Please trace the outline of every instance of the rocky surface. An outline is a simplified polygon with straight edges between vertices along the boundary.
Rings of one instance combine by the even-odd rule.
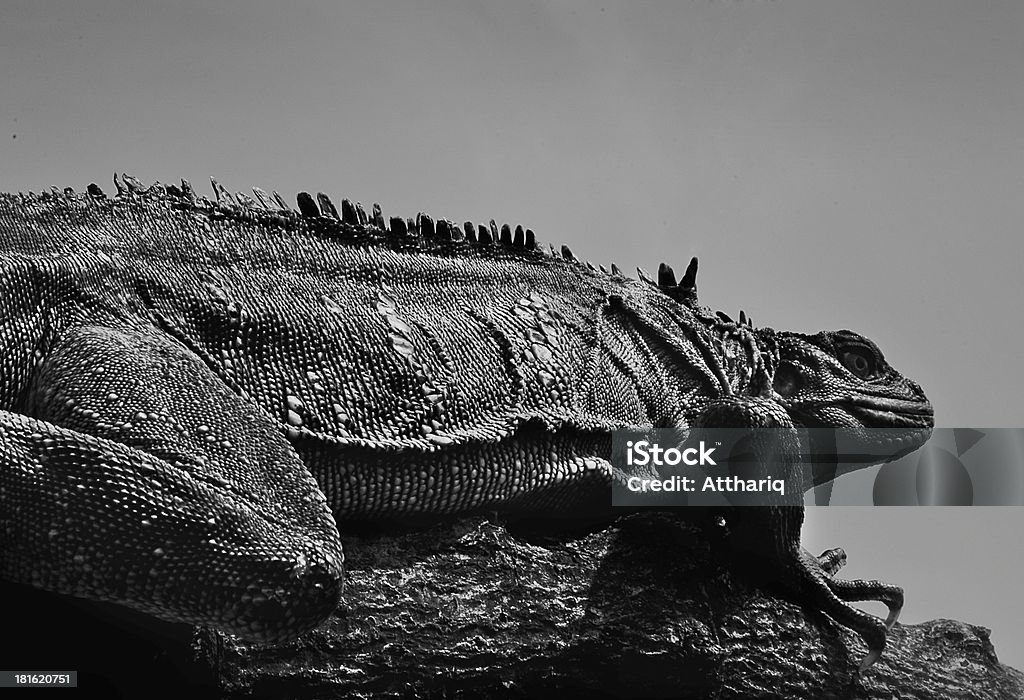
[[[157,622],[114,606],[89,603],[8,584],[0,585],[6,616],[5,667],[10,670],[78,670],[80,692],[106,698],[174,695],[192,700],[231,697],[318,698],[339,697],[587,697],[944,699],[1001,700],[1024,697],[1024,674],[1000,664],[985,629],[946,619],[894,629],[884,657],[860,678],[854,672],[866,649],[857,637],[826,618],[779,597],[757,572],[720,559],[720,528],[685,525],[662,514],[631,516],[604,530],[547,540],[482,519],[469,519],[412,532],[346,537],[350,581],[342,608],[325,626],[286,646],[262,647],[210,632]]]
[[[774,596],[770,583],[758,582],[757,570],[743,570],[720,559],[715,532],[656,514],[642,514],[593,533],[546,540],[482,519],[463,520],[419,531],[347,537],[348,588],[339,612],[324,626],[291,644],[265,648],[206,631],[193,640],[200,662],[215,673],[221,694],[281,697],[546,697],[584,692],[593,697],[772,698],[1024,699],[1024,674],[1000,664],[985,629],[950,620],[895,627],[883,658],[861,677],[854,672],[866,649],[858,638],[826,617]]]

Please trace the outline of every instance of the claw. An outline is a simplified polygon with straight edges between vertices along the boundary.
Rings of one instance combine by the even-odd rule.
[[[856,673],[861,674],[873,665],[880,657],[882,653],[882,649],[871,649],[861,662]]]
[[[902,610],[902,599],[900,599],[897,604],[889,605],[889,613],[884,622],[886,629],[890,631],[895,624]]]
[[[895,624],[898,618],[902,608],[894,608],[889,610],[890,611],[885,621],[885,625],[887,630],[891,630]]]

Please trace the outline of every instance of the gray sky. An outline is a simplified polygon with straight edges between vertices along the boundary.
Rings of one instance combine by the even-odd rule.
[[[616,4],[595,2],[223,3],[5,2],[0,8],[0,191],[108,184],[113,169],[168,183],[185,176],[207,193],[209,174],[237,191],[256,184],[292,196],[302,188],[382,204],[385,214],[523,223],[545,240],[569,244],[579,257],[654,271],[662,259],[681,268],[693,253],[701,257],[701,300],[733,314],[741,306],[761,325],[803,331],[850,327],[876,340],[892,363],[923,384],[942,426],[1021,427],[1024,384],[1020,367],[1024,194],[1024,2],[779,0]],[[845,574],[888,580],[906,587],[905,623],[949,616],[991,628],[999,659],[1024,670],[1023,604],[1017,592],[1024,570],[1021,508],[907,509],[830,508],[810,510],[804,540],[814,550],[842,544],[852,558]]]

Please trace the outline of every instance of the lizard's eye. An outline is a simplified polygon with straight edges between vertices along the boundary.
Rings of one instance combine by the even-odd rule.
[[[802,385],[802,377],[796,368],[791,364],[787,362],[781,362],[774,375],[773,386],[774,391],[784,397],[789,397],[798,392]]]
[[[846,348],[840,352],[840,359],[843,365],[851,372],[861,378],[867,378],[875,373],[875,360],[873,356],[865,350],[860,348]]]

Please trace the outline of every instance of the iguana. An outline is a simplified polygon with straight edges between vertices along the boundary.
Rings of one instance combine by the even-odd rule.
[[[751,427],[827,426],[862,431],[874,427],[905,427],[904,450],[922,445],[932,425],[932,409],[920,387],[889,366],[874,343],[848,330],[807,335],[756,328],[741,311],[738,323],[697,303],[695,258],[679,281],[669,266],[638,280],[576,260],[568,248],[545,250],[529,228],[383,217],[381,210],[300,192],[295,211],[276,193],[231,194],[214,180],[215,201],[197,196],[190,185],[146,187],[131,176],[114,177],[118,195],[108,198],[98,186],[0,198],[0,575],[52,591],[122,604],[167,620],[188,622],[267,642],[284,641],[316,626],[337,607],[342,586],[343,556],[336,521],[493,511],[512,514],[611,513],[609,435],[616,430],[728,425]],[[902,590],[879,582],[834,580],[839,554],[814,558],[799,547],[802,508],[739,508],[728,517],[738,549],[755,552],[799,600],[860,633],[871,650],[862,667],[876,660],[902,604]],[[878,599],[891,609],[886,623],[847,604]]]

